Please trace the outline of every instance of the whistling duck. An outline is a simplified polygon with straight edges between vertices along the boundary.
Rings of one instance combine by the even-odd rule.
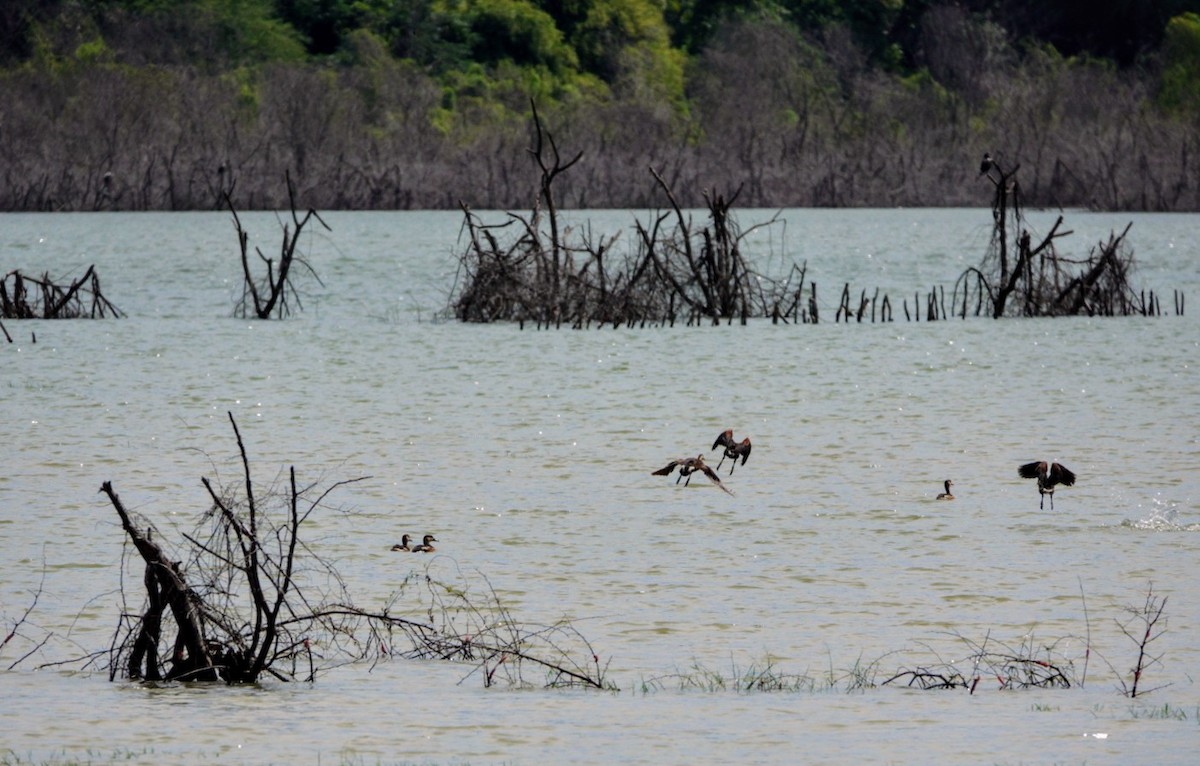
[[[390,550],[395,551],[403,551],[407,552],[411,550],[409,543],[411,538],[410,534],[404,534],[402,537],[402,542],[393,546]]]
[[[433,552],[437,549],[430,543],[438,540],[432,535],[426,534],[423,538],[423,543],[413,548],[413,552],[424,552],[428,553]]]
[[[1053,511],[1053,495],[1055,485],[1073,486],[1076,480],[1075,474],[1064,466],[1056,462],[1046,461],[1035,461],[1020,466],[1018,470],[1020,476],[1024,478],[1036,478],[1040,497],[1039,509],[1043,509],[1045,496],[1049,494],[1051,501],[1051,507]]]
[[[990,169],[995,165],[989,153],[985,153],[980,165],[980,171],[979,175],[982,176],[988,173]]]
[[[945,491],[937,495],[937,499],[942,500],[954,500],[955,498],[950,489],[953,483],[950,479],[944,480]]]
[[[733,494],[728,488],[724,486],[716,472],[704,463],[702,452],[694,458],[684,458],[673,460],[664,467],[653,472],[652,475],[668,475],[678,466],[680,474],[676,481],[677,485],[679,480],[686,477],[685,487],[690,483],[691,474],[700,471],[727,494]]]
[[[743,466],[751,453],[751,442],[748,437],[743,439],[740,443],[734,441],[732,429],[728,429],[717,437],[710,449],[724,448],[724,452],[716,470],[719,470],[725,458],[733,458],[730,474],[731,476],[736,466],[740,456]]]

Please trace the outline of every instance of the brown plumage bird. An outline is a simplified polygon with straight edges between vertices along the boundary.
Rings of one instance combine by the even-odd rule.
[[[418,545],[413,548],[413,552],[423,552],[430,553],[435,551],[437,549],[430,543],[438,541],[433,535],[428,534],[424,535],[422,544]]]
[[[751,453],[751,442],[748,437],[739,442],[735,442],[732,429],[728,429],[717,437],[710,449],[714,450],[722,446],[724,450],[721,460],[716,468],[719,470],[725,458],[733,458],[730,474],[731,476],[740,458],[743,466]]]
[[[402,542],[393,546],[390,550],[395,551],[402,551],[406,552],[411,551],[410,542],[411,536],[405,533],[402,537]]]
[[[950,479],[944,480],[945,491],[937,495],[937,499],[942,500],[954,500],[955,498],[950,489],[953,483]]]
[[[701,472],[722,490],[729,494],[734,494],[728,488],[724,486],[716,472],[704,462],[702,453],[693,458],[683,458],[670,461],[666,466],[653,472],[652,475],[670,475],[678,466],[679,472],[676,483],[681,479],[686,478],[685,486],[689,485],[691,476],[694,472]]]
[[[1049,495],[1051,500],[1051,508],[1053,511],[1053,499],[1054,487],[1059,484],[1072,487],[1076,480],[1075,474],[1064,466],[1056,462],[1048,461],[1035,461],[1019,466],[1018,471],[1020,476],[1024,478],[1036,478],[1040,497],[1039,509],[1044,508],[1045,495]]]

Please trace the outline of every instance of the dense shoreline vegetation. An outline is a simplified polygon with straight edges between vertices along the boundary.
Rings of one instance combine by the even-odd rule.
[[[766,0],[759,2],[608,0],[51,0],[13,0],[0,10],[0,211],[220,209],[228,192],[241,209],[286,208],[288,173],[304,206],[323,209],[525,208],[539,193],[530,158],[532,102],[564,151],[583,156],[555,188],[560,208],[657,207],[662,203],[652,166],[686,207],[703,207],[705,191],[738,189],[741,207],[988,205],[992,188],[979,180],[979,159],[985,151],[1020,170],[1026,205],[1123,210],[1200,211],[1200,0],[1091,4],[1021,0]]]

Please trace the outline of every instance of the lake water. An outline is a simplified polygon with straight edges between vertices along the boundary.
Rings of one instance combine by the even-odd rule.
[[[0,215],[0,270],[76,277],[95,263],[106,295],[129,316],[122,320],[5,323],[15,342],[0,345],[0,609],[5,635],[42,588],[23,634],[0,651],[5,669],[49,633],[49,642],[0,679],[0,762],[275,763],[931,763],[1068,764],[1193,763],[1200,729],[1200,386],[1197,311],[1183,317],[905,322],[899,303],[977,264],[988,242],[988,210],[784,210],[787,226],[756,235],[757,257],[807,263],[830,320],[843,284],[890,293],[899,321],[888,323],[538,331],[431,321],[453,285],[461,217],[454,213],[331,213],[302,245],[325,286],[304,280],[303,311],[281,322],[232,319],[241,284],[235,237],[228,213]],[[371,477],[337,489],[310,531],[315,549],[336,562],[359,606],[379,606],[414,570],[480,589],[485,577],[517,619],[542,625],[568,618],[591,643],[620,692],[485,688],[467,665],[401,659],[339,667],[310,685],[270,682],[251,688],[110,683],[103,674],[37,667],[108,647],[121,609],[123,532],[99,485],[110,479],[123,500],[175,543],[209,504],[200,477],[236,481],[240,467],[227,413],[236,417],[260,486],[295,465],[301,484]],[[1064,251],[1079,254],[1129,221],[1142,283],[1171,311],[1173,288],[1200,302],[1200,216],[1068,212]],[[1052,648],[1085,682],[1068,689],[1000,690],[985,674],[974,694],[877,685],[902,670],[965,663],[981,643]],[[726,479],[731,497],[701,478],[686,486],[650,473],[670,459],[704,451],[725,427],[753,438],[752,458]],[[1121,695],[1138,647],[1120,630],[1150,589],[1168,602],[1142,688],[1166,686],[1134,701]],[[780,674],[810,676],[815,689],[766,693],[684,688],[679,678],[731,677],[769,661]],[[1035,483],[1016,476],[1020,462],[1061,459],[1080,479],[1041,511]],[[276,251],[280,225],[272,214],[244,214],[253,245]],[[402,533],[437,535],[436,556],[390,553]],[[634,212],[572,214],[601,233],[629,229]],[[124,574],[132,611],[140,609],[140,567],[129,563]],[[955,502],[935,501],[945,478],[954,479]],[[743,227],[775,211],[741,211]],[[852,689],[856,668],[877,686]],[[1032,215],[1044,232],[1056,214]]]

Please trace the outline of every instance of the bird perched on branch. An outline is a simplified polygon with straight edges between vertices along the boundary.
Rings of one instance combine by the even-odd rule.
[[[980,165],[980,176],[986,175],[994,166],[994,162],[989,153],[985,153]]]
[[[724,448],[724,453],[717,467],[718,471],[726,458],[733,458],[730,474],[731,476],[740,458],[743,465],[749,457],[751,450],[751,442],[748,437],[739,442],[735,442],[732,429],[728,429],[717,437],[710,449]]]
[[[1020,466],[1018,470],[1020,476],[1024,478],[1036,478],[1040,497],[1039,510],[1044,507],[1045,496],[1049,494],[1051,501],[1051,507],[1053,511],[1053,499],[1054,487],[1059,484],[1072,487],[1076,480],[1075,474],[1060,463],[1049,461],[1034,461]]]
[[[950,489],[953,483],[950,479],[944,480],[945,491],[937,495],[937,500],[954,500],[955,498]]]
[[[729,494],[733,494],[728,488],[724,486],[716,472],[704,462],[702,453],[693,458],[684,458],[672,460],[664,467],[653,472],[652,475],[670,475],[678,466],[679,472],[676,482],[686,477],[685,487],[689,484],[691,475],[696,472],[701,472],[722,490]]]
[[[427,534],[424,535],[422,544],[414,547],[412,552],[421,552],[430,553],[435,551],[437,549],[430,543],[438,541],[433,535]]]
[[[403,534],[401,543],[395,545],[390,549],[393,551],[402,551],[407,552],[411,551],[410,542],[411,536],[407,534]]]

